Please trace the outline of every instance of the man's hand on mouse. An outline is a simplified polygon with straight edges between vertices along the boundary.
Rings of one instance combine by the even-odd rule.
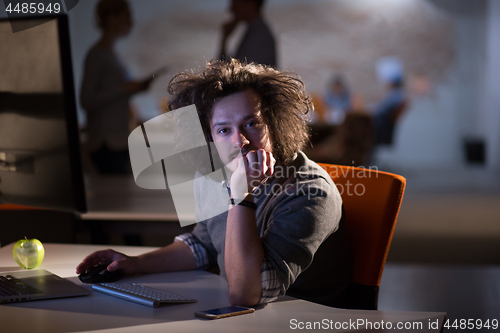
[[[107,269],[111,272],[120,269],[124,275],[135,275],[140,273],[140,269],[138,263],[139,259],[135,257],[128,256],[122,253],[109,249],[95,252],[84,258],[82,262],[76,267],[76,274],[81,274],[96,265],[100,264],[104,264],[108,265]]]

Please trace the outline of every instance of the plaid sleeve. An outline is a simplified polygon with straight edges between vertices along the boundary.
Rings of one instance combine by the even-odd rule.
[[[209,256],[206,250],[200,241],[194,236],[190,233],[186,233],[175,237],[174,242],[181,241],[188,245],[192,251],[194,255],[197,265],[198,269],[206,270],[210,268]]]
[[[275,268],[264,258],[263,263],[261,267],[261,283],[262,291],[261,298],[258,304],[268,303],[273,301],[277,299],[280,294],[280,284],[277,272]]]
[[[277,299],[280,294],[280,283],[276,269],[270,265],[268,261],[265,258],[261,267],[261,282],[262,292],[259,304],[268,303]],[[206,250],[196,237],[189,233],[176,236],[173,242],[182,241],[189,246],[193,253],[198,267],[198,269],[206,269],[210,268],[209,257]]]

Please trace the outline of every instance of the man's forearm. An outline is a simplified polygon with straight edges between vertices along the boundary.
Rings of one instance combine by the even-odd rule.
[[[178,241],[160,249],[138,256],[141,273],[153,273],[175,271],[193,270],[197,268],[196,260],[192,251],[184,242]]]
[[[226,231],[225,254],[225,260],[226,274],[229,286],[229,292],[228,296],[231,304],[251,306],[257,304],[260,299],[262,290],[260,272],[264,256],[264,252],[256,226],[255,216],[255,212],[252,208],[236,205],[229,210]]]

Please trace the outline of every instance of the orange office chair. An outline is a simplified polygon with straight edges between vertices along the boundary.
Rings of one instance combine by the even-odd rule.
[[[352,255],[352,267],[351,284],[349,292],[349,308],[362,309],[377,309],[379,287],[384,267],[402,200],[407,179],[398,175],[371,169],[365,169],[347,166],[326,164],[320,164],[328,173],[337,186],[341,194],[346,217],[346,231],[351,245]]]

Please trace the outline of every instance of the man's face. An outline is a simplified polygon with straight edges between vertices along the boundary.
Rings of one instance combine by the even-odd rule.
[[[240,152],[244,155],[252,150],[264,149],[265,151],[272,152],[272,146],[269,138],[268,127],[262,120],[260,102],[259,96],[250,90],[240,92],[229,95],[221,99],[214,104],[212,117],[210,123],[212,136],[218,150],[220,156],[224,164],[228,165],[229,169],[234,171],[237,164],[236,158]]]

